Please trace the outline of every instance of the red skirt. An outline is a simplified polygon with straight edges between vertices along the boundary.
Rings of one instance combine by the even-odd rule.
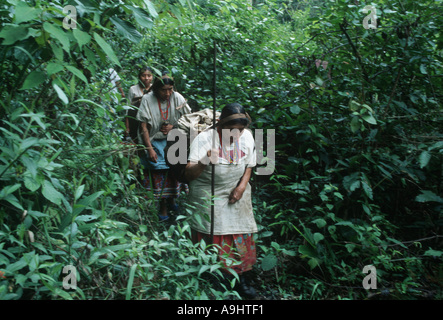
[[[151,191],[156,199],[165,198],[178,198],[182,192],[189,193],[188,185],[180,182],[168,172],[170,170],[145,170],[145,176],[143,180],[143,184],[147,191]]]
[[[219,257],[225,268],[224,272],[230,272],[226,269],[231,269],[235,270],[237,274],[241,274],[252,269],[253,266],[256,262],[256,249],[253,234],[230,234],[226,235],[214,235],[214,244],[219,245]],[[192,242],[197,243],[203,239],[208,242],[210,242],[209,235],[193,230],[192,231]]]

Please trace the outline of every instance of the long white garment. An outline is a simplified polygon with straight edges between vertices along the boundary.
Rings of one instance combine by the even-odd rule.
[[[109,75],[112,86],[112,91],[116,93],[118,93],[118,88],[117,83],[122,80],[121,79],[117,73],[114,69],[111,68],[107,71],[109,71]]]
[[[158,102],[159,102],[152,91],[143,96],[137,116],[137,120],[149,124],[151,128],[149,134],[151,140],[156,139],[166,139],[167,136],[159,131],[165,119],[163,119],[161,109],[163,110],[164,116],[166,119],[166,111],[168,115],[166,120],[170,123],[174,125],[182,115],[192,112],[190,108],[183,96],[179,93],[173,92],[168,102],[166,101],[160,102],[160,109]],[[143,141],[141,136],[139,132],[139,141]]]
[[[132,105],[132,101],[134,98],[143,96],[143,91],[139,83],[135,85],[131,86],[127,95],[128,102]]]
[[[135,112],[136,109],[133,107],[132,100],[135,98],[143,96],[143,91],[140,85],[138,84],[131,86],[126,96],[129,104],[128,106],[124,106],[124,107],[126,110],[126,114],[127,116],[130,114],[128,114],[130,110]]]
[[[118,86],[118,82],[122,81],[121,80],[121,79],[117,73],[114,69],[111,68],[108,70],[109,74],[109,78],[108,78],[111,83],[111,85],[110,96],[112,100],[116,105],[119,102],[117,96],[119,93]],[[110,106],[107,106],[108,109],[113,113],[115,112],[114,108]]]
[[[257,226],[254,218],[251,197],[251,187],[249,183],[241,199],[233,204],[229,204],[229,195],[234,190],[244,173],[247,167],[254,167],[256,164],[256,154],[254,140],[249,130],[244,130],[238,142],[239,155],[233,163],[230,163],[230,158],[225,156],[230,150],[234,150],[234,143],[229,146],[220,152],[219,157],[219,163],[214,166],[215,170],[215,174],[214,187],[215,191],[214,214],[214,235],[254,233],[257,232]],[[210,233],[210,225],[211,209],[210,205],[211,189],[211,180],[212,166],[208,165],[198,178],[190,182],[189,186],[190,190],[188,197],[190,203],[196,207],[197,214],[201,213],[200,218],[194,216],[192,223],[193,229],[208,234]],[[220,150],[220,139],[216,130],[210,129],[199,134],[191,144],[190,148],[189,161],[196,162],[206,156],[206,152],[211,149],[213,136],[215,133],[215,147]]]

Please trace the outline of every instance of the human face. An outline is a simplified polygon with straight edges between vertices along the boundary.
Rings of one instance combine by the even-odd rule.
[[[174,85],[169,85],[167,84],[160,88],[159,93],[159,98],[164,101],[169,99],[173,92],[174,87],[172,86]]]
[[[145,88],[149,88],[151,84],[153,77],[152,73],[148,71],[146,71],[139,75],[139,78],[141,82],[142,82],[145,87]]]

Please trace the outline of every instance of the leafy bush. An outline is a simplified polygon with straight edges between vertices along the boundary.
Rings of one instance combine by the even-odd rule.
[[[190,241],[188,220],[192,207],[170,227],[157,223],[155,200],[140,187],[137,147],[121,143],[125,99],[113,92],[107,80],[108,68],[117,68],[126,89],[135,82],[135,65],[151,64],[158,74],[167,68],[177,80],[177,88],[195,109],[212,106],[214,45],[216,49],[218,109],[230,102],[242,102],[253,119],[253,129],[276,129],[276,167],[272,176],[253,176],[254,208],[260,230],[257,236],[258,260],[254,282],[263,296],[275,299],[398,299],[441,298],[442,162],[441,103],[442,73],[442,38],[438,28],[442,21],[436,1],[380,1],[377,5],[378,27],[366,30],[362,25],[364,5],[349,1],[254,1],[254,7],[243,1],[128,1],[116,7],[106,1],[77,1],[77,29],[63,29],[63,2],[10,1],[0,10],[1,68],[5,78],[1,85],[0,184],[0,298],[5,299],[213,299],[239,298],[232,283],[212,285],[222,279],[215,252],[204,243],[194,244]],[[365,265],[376,266],[378,290],[362,289]],[[77,289],[64,289],[65,266],[77,267]]]
[[[150,13],[133,2],[118,8],[104,2],[77,7],[79,18],[78,28],[65,31],[62,27],[61,2],[36,4],[22,1],[14,3],[3,12],[2,47],[2,70],[10,76],[2,84],[0,192],[0,266],[1,270],[0,295],[2,299],[118,299],[125,298],[156,299],[160,298],[183,299],[200,299],[234,294],[230,288],[218,292],[205,277],[209,272],[220,278],[220,264],[214,260],[214,253],[206,252],[205,243],[193,245],[189,238],[189,225],[184,222],[161,232],[156,219],[156,210],[152,196],[145,192],[138,181],[136,147],[122,143],[122,103],[114,103],[122,98],[114,94],[106,80],[108,59],[119,66],[122,52],[117,54],[105,38],[112,36],[114,41],[124,44],[119,35],[137,40],[142,36],[131,24],[120,19],[123,15],[138,22],[156,14],[155,8],[148,8]],[[69,290],[72,280],[64,270],[68,266],[75,267],[77,278],[75,290]],[[153,27],[144,20],[141,27]]]
[[[392,298],[421,298],[438,297],[441,269],[434,264],[441,259],[441,165],[442,155],[441,132],[436,125],[441,119],[441,107],[438,90],[441,86],[441,41],[432,26],[441,19],[433,14],[435,3],[419,4],[412,2],[385,2],[377,7],[377,14],[382,23],[378,30],[367,30],[362,27],[361,7],[350,1],[339,1],[331,5],[325,4],[320,15],[311,18],[310,35],[315,42],[311,56],[299,56],[299,60],[309,64],[301,65],[290,74],[299,85],[284,97],[268,107],[266,127],[277,127],[279,159],[276,173],[263,186],[269,190],[264,196],[272,199],[267,206],[265,222],[274,234],[280,234],[280,240],[273,238],[271,243],[291,243],[286,249],[296,250],[307,263],[308,269],[290,256],[274,253],[280,260],[276,267],[280,278],[294,277],[294,284],[300,282],[299,271],[310,281],[312,277],[316,279],[309,287],[314,289],[302,296],[312,296],[314,291],[321,297],[327,297],[326,288],[346,297],[355,298],[365,297],[366,292],[362,290],[363,265],[377,266],[379,292],[389,293]],[[322,66],[321,61],[328,61],[327,67]],[[287,265],[292,260],[293,270]]]

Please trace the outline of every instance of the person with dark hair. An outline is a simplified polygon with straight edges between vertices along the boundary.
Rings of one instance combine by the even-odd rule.
[[[127,95],[127,98],[132,107],[128,109],[126,114],[125,121],[126,130],[125,135],[126,137],[130,137],[133,142],[137,143],[138,127],[138,122],[136,119],[137,112],[140,105],[141,99],[144,94],[148,93],[151,88],[152,84],[153,74],[153,70],[149,67],[144,67],[139,69],[138,76],[138,84],[131,86]]]
[[[169,171],[169,167],[165,160],[164,147],[165,149],[167,135],[181,116],[191,112],[191,110],[183,96],[179,93],[174,91],[174,79],[167,75],[164,75],[155,79],[150,92],[143,96],[137,116],[137,120],[140,121],[139,141],[145,145],[146,152],[142,153],[141,160],[141,164],[144,168],[144,186],[148,191],[152,191],[155,197],[160,203],[159,219],[163,221],[168,219],[168,201],[171,208],[175,211],[178,209],[175,203],[175,199],[178,198],[182,190],[187,191],[187,185],[179,182]]]
[[[249,183],[253,168],[256,164],[256,155],[254,139],[250,130],[247,129],[250,123],[250,118],[241,105],[237,103],[233,103],[224,107],[216,126],[199,134],[191,143],[188,160],[184,174],[189,182],[189,190],[188,201],[194,205],[197,212],[193,215],[191,224],[193,241],[197,242],[203,239],[220,247],[219,256],[229,274],[228,267],[233,269],[240,275],[239,292],[251,299],[257,293],[248,283],[244,273],[251,270],[256,261],[256,252],[253,234],[258,231],[253,212],[251,196],[251,187]],[[211,208],[208,204],[211,199],[211,183],[214,183],[214,209],[213,236],[210,240],[211,230]],[[210,163],[214,164],[214,181],[212,181],[212,169]]]

